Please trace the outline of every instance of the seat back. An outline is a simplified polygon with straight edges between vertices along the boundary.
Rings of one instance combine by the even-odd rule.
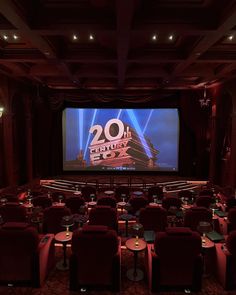
[[[94,208],[92,208],[89,214],[89,224],[92,225],[102,225],[107,226],[111,229],[118,230],[118,224],[117,213],[115,209],[110,207],[111,206],[97,206]]]
[[[148,204],[148,199],[143,196],[132,196],[129,201],[130,204],[132,208],[132,212],[130,212],[134,214],[142,208],[145,208]]]
[[[156,195],[159,200],[163,199],[164,195],[163,191],[163,187],[157,186],[151,186],[153,187],[149,187],[148,190],[148,198],[150,202],[153,201],[153,196]]]
[[[171,206],[172,207],[175,207],[179,209],[181,206],[182,202],[179,198],[175,197],[167,197],[162,200],[162,204],[163,208],[166,208],[164,209],[169,210]]]
[[[143,208],[140,210],[139,221],[143,226],[144,230],[163,231],[164,231],[167,226],[167,211],[164,209],[160,207],[154,206],[156,207],[148,206],[145,208]]]
[[[85,203],[83,198],[79,196],[70,196],[72,197],[68,197],[65,202],[67,207],[68,208],[70,209],[72,214],[80,213],[80,209],[84,204]]]
[[[0,214],[2,217],[4,222],[26,222],[27,216],[26,208],[22,206],[18,203],[9,202],[4,205],[0,206]]]
[[[39,241],[37,230],[26,223],[9,222],[4,224],[0,229],[0,269],[1,267],[0,276],[0,282],[6,282],[31,281],[34,275],[33,272],[33,265],[36,261],[36,258]]]
[[[114,197],[104,196],[99,198],[98,197],[97,204],[99,206],[109,206],[113,208],[116,208],[116,199]]]
[[[210,196],[200,196],[198,197],[197,197],[196,201],[196,205],[200,207],[202,207],[209,208],[213,202],[214,201],[212,197]]]
[[[159,259],[160,263],[159,274],[161,282],[159,283],[162,285],[186,285],[184,286],[192,285],[193,282],[194,272],[196,272],[196,262],[201,252],[201,239],[200,235],[196,232],[191,231],[189,228],[171,228],[166,230],[166,232],[161,232],[156,235],[155,244],[155,252]]]
[[[44,209],[48,207],[52,206],[52,201],[48,196],[44,195],[39,195],[41,196],[38,196],[34,198],[33,198],[32,202],[35,208],[36,207],[42,207]]]
[[[211,223],[212,221],[212,215],[211,210],[208,209],[204,207],[193,207],[185,212],[184,219],[184,227],[189,227],[191,230],[196,231],[199,224],[199,222],[203,221]]]
[[[84,186],[86,187],[82,187],[81,191],[82,193],[82,197],[83,197],[85,201],[91,201],[91,199],[90,195],[93,194],[95,197],[96,195],[96,188],[91,186]]]
[[[56,207],[52,206],[52,207],[47,208],[44,210],[43,219],[43,232],[46,233],[51,233],[55,234],[61,231],[63,231],[66,229],[65,228],[61,226],[62,217],[67,215],[71,215],[71,213],[69,209],[65,207]]]
[[[105,226],[100,226],[88,225],[83,227],[83,229],[74,231],[72,239],[72,256],[74,260],[75,258],[77,265],[78,263],[76,278],[79,285],[110,285],[113,283],[114,267],[114,258],[118,251],[119,244],[117,234],[114,230],[110,230]]]

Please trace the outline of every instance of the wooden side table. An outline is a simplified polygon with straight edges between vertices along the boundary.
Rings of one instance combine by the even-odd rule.
[[[58,233],[55,236],[55,241],[62,244],[63,248],[63,260],[59,261],[56,266],[58,270],[68,270],[69,268],[69,266],[66,255],[66,249],[68,242],[70,242],[72,238],[72,232],[63,231]]]
[[[143,279],[144,275],[143,271],[137,268],[138,253],[142,251],[146,248],[146,244],[147,245],[145,241],[141,239],[131,238],[126,241],[126,248],[132,252],[133,252],[134,256],[134,268],[129,269],[127,272],[127,276],[129,280],[134,281],[139,281]]]

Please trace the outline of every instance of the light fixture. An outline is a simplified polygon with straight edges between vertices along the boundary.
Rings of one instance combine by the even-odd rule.
[[[206,85],[205,83],[204,88],[203,97],[199,99],[200,106],[203,107],[208,107],[210,103],[210,101],[211,101],[209,97],[207,97],[207,92]]]
[[[78,37],[75,33],[73,36],[73,40],[75,41],[78,40]]]
[[[155,34],[152,36],[152,40],[155,41],[157,40],[157,35]]]
[[[18,38],[18,36],[14,34],[13,37],[14,40],[17,40]]]
[[[172,41],[174,36],[173,35],[169,35],[168,39],[171,41]]]
[[[234,35],[229,35],[228,38],[228,40],[232,41],[234,37]]]
[[[89,36],[89,40],[94,40],[94,37],[91,33]]]
[[[3,35],[3,39],[6,40],[8,39],[8,36],[7,35]]]
[[[2,117],[4,110],[4,108],[2,107],[0,107],[0,119]]]

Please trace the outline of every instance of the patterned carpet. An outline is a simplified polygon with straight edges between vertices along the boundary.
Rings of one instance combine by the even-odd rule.
[[[21,295],[71,295],[80,294],[80,292],[73,292],[69,291],[69,271],[61,271],[54,268],[49,275],[47,279],[42,288],[38,289],[34,289],[29,287],[0,287],[0,295],[8,295],[12,294]],[[133,266],[133,254],[126,249],[122,249],[122,277],[121,292],[118,294],[125,295],[149,295],[150,293],[148,290],[147,283],[145,280],[138,282],[132,282],[127,279],[126,274],[127,269]],[[196,293],[199,295],[236,295],[236,291],[226,292],[222,288],[217,282],[214,277],[207,277],[209,278],[204,278],[202,292]],[[108,291],[102,291],[92,290],[82,294],[95,295],[111,295],[115,293]],[[61,259],[62,255],[62,247],[56,247],[56,258],[57,260]],[[162,292],[157,294],[164,295],[174,295],[185,294],[183,290],[183,292]],[[143,268],[144,256],[140,254],[138,264],[138,268]],[[68,247],[68,255],[70,255],[70,250]]]

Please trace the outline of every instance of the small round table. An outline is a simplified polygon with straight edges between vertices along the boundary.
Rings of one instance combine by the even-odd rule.
[[[127,272],[127,276],[129,280],[134,281],[139,281],[143,279],[144,275],[143,271],[137,268],[138,253],[142,251],[146,248],[146,244],[147,245],[145,241],[141,239],[136,240],[136,238],[131,238],[126,241],[126,248],[132,252],[134,253],[134,268],[129,269]]]
[[[67,270],[69,269],[69,265],[66,256],[66,249],[68,242],[70,242],[72,238],[72,232],[63,231],[58,233],[55,236],[55,241],[61,243],[63,246],[63,260],[59,261],[56,266],[58,270]]]
[[[121,208],[121,211],[123,214],[124,208],[127,203],[123,201],[121,201],[117,203],[117,207],[120,208]]]

